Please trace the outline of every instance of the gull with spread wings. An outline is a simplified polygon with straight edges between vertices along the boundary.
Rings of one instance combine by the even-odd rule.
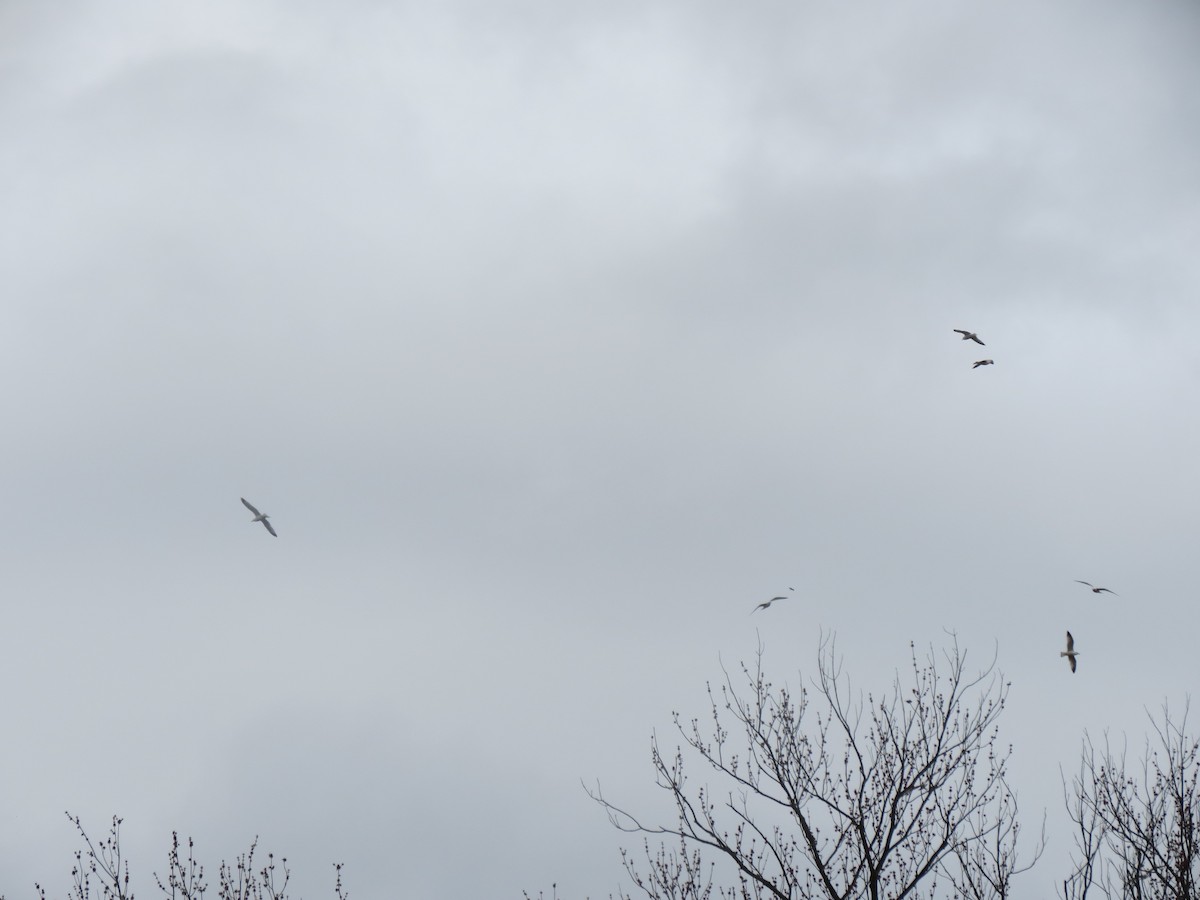
[[[262,513],[244,498],[240,498],[244,506],[254,514],[254,518],[251,522],[261,522],[269,533],[273,536],[277,537],[277,533],[269,521],[269,515]]]
[[[1091,589],[1093,593],[1107,592],[1116,595],[1116,592],[1110,590],[1110,589],[1095,586],[1085,581],[1080,580],[1076,580],[1077,583],[1083,584]]]
[[[1060,652],[1060,657],[1067,657],[1069,661],[1071,671],[1074,675],[1076,671],[1076,656],[1080,654],[1074,650],[1074,638],[1068,630],[1066,633],[1066,650]]]
[[[981,345],[985,345],[983,341],[978,336],[976,333],[961,329],[953,329],[953,331],[962,335],[962,340],[972,340]]]
[[[786,595],[780,595],[771,598],[757,605],[753,611],[752,609],[752,614],[760,609],[768,609],[775,602],[786,599]],[[788,587],[789,591],[795,591],[794,587]]]

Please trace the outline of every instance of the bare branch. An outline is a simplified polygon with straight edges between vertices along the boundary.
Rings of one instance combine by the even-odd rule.
[[[1165,705],[1158,720],[1150,715],[1152,732],[1139,765],[1131,766],[1124,748],[1115,753],[1106,735],[1102,751],[1085,733],[1080,771],[1068,789],[1064,781],[1064,797],[1069,815],[1076,828],[1075,868],[1063,885],[1063,900],[1084,900],[1091,889],[1106,897],[1127,900],[1194,900],[1200,881],[1200,741],[1187,734],[1188,705],[1177,722]]]
[[[900,898],[933,895],[940,877],[964,896],[979,900],[1008,897],[1012,880],[1035,864],[1044,847],[1044,827],[1027,863],[1019,860],[1017,803],[1004,778],[1011,749],[1000,744],[996,725],[1009,689],[992,662],[975,674],[965,668],[966,655],[951,634],[952,644],[939,654],[931,648],[922,660],[910,644],[909,672],[895,677],[888,693],[878,696],[854,691],[832,637],[821,639],[811,693],[773,686],[764,673],[761,646],[754,667],[742,665],[740,680],[723,667],[724,682],[717,691],[710,686],[708,725],[674,716],[681,744],[667,761],[654,735],[650,746],[658,785],[671,795],[676,812],[675,825],[650,825],[605,799],[598,785],[588,792],[620,830],[674,838],[678,849],[645,847],[648,870],[643,874],[623,850],[626,869],[636,886],[650,898],[709,896],[715,883],[720,897]],[[700,761],[726,799],[718,803],[715,787],[688,783],[684,762]]]

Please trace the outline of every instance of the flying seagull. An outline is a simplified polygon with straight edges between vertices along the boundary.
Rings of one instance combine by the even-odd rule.
[[[1074,638],[1068,630],[1066,636],[1067,643],[1066,650],[1060,652],[1060,657],[1067,657],[1069,661],[1071,671],[1074,675],[1076,671],[1076,657],[1079,652],[1074,650]]]
[[[953,331],[962,335],[962,340],[972,340],[981,345],[985,345],[983,341],[978,336],[976,333],[961,329],[953,329]]]
[[[752,614],[760,609],[767,609],[775,602],[786,598],[786,595],[779,595],[772,598],[757,605],[753,611],[752,609]],[[788,587],[789,591],[795,591],[794,587]]]
[[[276,532],[268,520],[270,515],[261,513],[251,504],[243,498],[240,498],[244,506],[254,514],[254,518],[251,522],[261,522],[272,536],[277,536]]]
[[[1116,592],[1114,592],[1109,589],[1102,587],[1097,587],[1085,581],[1076,580],[1077,583],[1080,583],[1085,585],[1091,589],[1093,593],[1099,593],[1104,592],[1116,594]]]
[[[992,365],[994,364],[994,360],[990,359],[975,361],[973,365],[973,369],[978,367]]]

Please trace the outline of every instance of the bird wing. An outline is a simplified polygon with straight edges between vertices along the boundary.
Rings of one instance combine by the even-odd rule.
[[[1111,589],[1103,588],[1097,588],[1093,590],[1095,590],[1098,592],[1105,592],[1112,593],[1116,596],[1116,592],[1109,590]]]
[[[784,596],[778,596],[771,598],[770,602],[774,602],[779,600],[786,599],[786,597]]]
[[[265,517],[262,522],[268,532],[273,536],[277,537],[277,533],[269,521]]]
[[[963,335],[965,340],[971,333],[962,329],[953,329],[954,332]]]
[[[987,346],[985,344],[976,334],[971,334],[967,336],[972,340],[981,345]]]
[[[1095,587],[1093,585],[1085,581],[1080,580],[1076,580],[1077,583],[1081,583],[1091,588]]]
[[[1073,655],[1068,657],[1070,665],[1071,672],[1074,674],[1076,671],[1076,657]]]
[[[244,506],[248,509],[256,516],[261,515],[259,511],[251,504],[243,498],[240,498]]]
[[[1074,647],[1074,641],[1073,637],[1069,631],[1066,632],[1067,644],[1067,652],[1069,653],[1073,651]]]

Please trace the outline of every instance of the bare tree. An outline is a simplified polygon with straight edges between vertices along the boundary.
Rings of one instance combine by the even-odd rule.
[[[1085,733],[1081,766],[1068,791],[1064,785],[1068,812],[1077,829],[1075,869],[1062,888],[1065,900],[1085,900],[1090,890],[1104,897],[1125,900],[1195,900],[1200,894],[1200,741],[1186,733],[1187,707],[1178,724],[1164,705],[1160,721],[1151,718],[1153,731],[1139,765],[1129,766],[1125,749],[1115,754],[1106,735],[1102,752]]]
[[[763,674],[761,647],[754,670],[742,665],[747,687],[736,686],[728,671],[718,692],[708,686],[712,721],[674,719],[683,744],[671,755],[664,754],[656,736],[651,744],[658,785],[670,793],[675,809],[675,825],[648,825],[604,797],[599,787],[588,793],[606,809],[613,824],[625,831],[672,838],[655,848],[646,837],[644,869],[624,850],[625,871],[646,897],[688,900],[821,897],[840,900],[958,896],[984,900],[1009,897],[1012,877],[1030,868],[1042,851],[1039,841],[1027,866],[1019,863],[1017,807],[1004,775],[1011,748],[1000,745],[996,725],[1009,688],[992,664],[972,676],[956,641],[942,654],[931,650],[922,661],[910,644],[911,672],[880,696],[853,693],[832,641],[822,641],[812,692],[773,686]],[[693,786],[685,772],[685,759],[698,759],[719,784]]]
[[[107,836],[97,844],[90,837],[78,818],[66,813],[83,842],[83,847],[75,852],[75,864],[72,870],[73,886],[68,900],[134,900],[128,864],[122,855],[120,827],[124,820],[114,815]],[[281,859],[277,867],[273,854],[268,854],[266,864],[257,868],[254,860],[257,844],[256,837],[247,852],[238,856],[232,866],[222,861],[218,871],[217,894],[218,900],[288,900],[286,890],[290,876],[286,859]],[[204,878],[204,868],[195,859],[193,842],[188,838],[186,859],[182,853],[178,833],[173,833],[165,878],[156,872],[153,877],[161,895],[172,900],[202,900],[208,888]],[[349,900],[342,879],[342,863],[334,864],[335,874],[335,900]],[[35,882],[38,900],[46,900],[46,889]]]

